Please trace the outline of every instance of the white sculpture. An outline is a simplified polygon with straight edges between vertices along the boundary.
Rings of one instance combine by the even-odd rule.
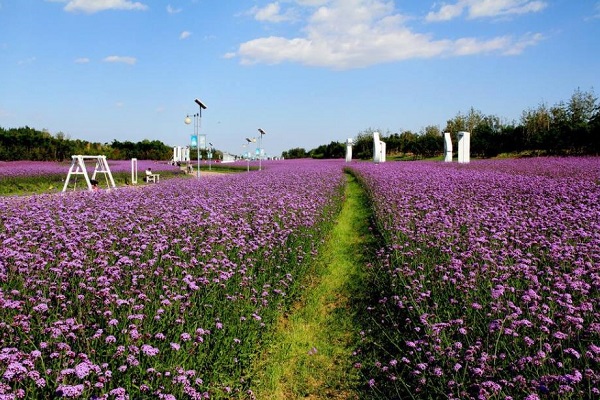
[[[458,163],[470,163],[470,132],[460,131],[458,134]]]
[[[380,140],[379,132],[373,132],[373,160],[375,163],[386,162],[386,143]]]
[[[346,144],[346,154],[345,161],[347,162],[351,162],[352,158],[352,150],[353,140],[352,138],[348,138]]]
[[[453,148],[452,143],[451,136],[450,132],[445,132],[444,135],[444,140],[445,162],[452,162],[453,154]]]
[[[190,148],[186,146],[187,147],[178,146],[174,146],[173,149],[173,157],[171,161],[172,166],[173,165],[177,165],[179,163],[185,163],[190,161]]]

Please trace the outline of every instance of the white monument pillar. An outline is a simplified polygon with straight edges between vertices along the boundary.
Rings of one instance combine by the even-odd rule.
[[[470,163],[470,132],[460,131],[458,134],[458,163]]]
[[[131,161],[131,180],[132,184],[137,184],[138,173],[138,169],[137,158],[132,158]]]
[[[453,153],[453,149],[450,132],[445,132],[444,134],[444,138],[445,162],[452,162]]]
[[[352,150],[353,140],[352,138],[348,138],[346,144],[346,154],[345,161],[347,162],[351,162],[352,158]]]
[[[373,132],[373,160],[375,163],[384,162],[386,161],[386,144],[380,140],[379,133],[380,132]]]

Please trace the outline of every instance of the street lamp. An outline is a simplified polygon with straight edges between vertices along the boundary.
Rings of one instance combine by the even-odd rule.
[[[200,163],[199,158],[200,160],[199,147],[199,139],[198,132],[199,122],[200,113],[196,113],[192,115],[194,118],[194,134],[191,139],[191,146],[189,147],[193,148],[195,144],[198,149],[198,167],[197,176],[199,179],[200,175]],[[191,123],[191,119],[189,115],[187,115],[184,121],[187,126]],[[191,159],[190,161],[187,162],[191,162]]]
[[[200,122],[202,109],[207,109],[206,105],[196,98],[194,101],[199,107],[199,113],[193,115],[194,117],[194,135],[196,140],[197,154],[197,178],[200,178],[200,162],[201,158],[200,151],[200,138],[199,134],[200,126]],[[185,119],[184,122],[188,125],[192,122],[188,115]],[[193,147],[193,140],[192,145]]]
[[[249,145],[251,143],[256,143],[256,138],[252,137],[253,138],[246,138],[247,144]],[[248,152],[248,163],[249,165],[250,156],[250,152]],[[249,166],[248,167],[249,169]]]
[[[213,144],[209,142],[208,144],[209,146],[207,155],[209,166],[209,172],[211,169],[211,161],[213,154]]]
[[[247,139],[248,143],[242,145],[243,149],[243,157],[246,159],[247,163],[247,172],[249,172],[250,155],[249,152],[246,152],[246,147],[249,145],[250,141],[247,137]]]
[[[262,168],[261,169],[262,154],[263,151],[262,146],[262,136],[266,134],[266,133],[263,129],[259,128],[258,127],[259,134],[260,132],[259,141],[259,172]]]

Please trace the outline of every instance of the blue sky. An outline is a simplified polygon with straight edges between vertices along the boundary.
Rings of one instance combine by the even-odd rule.
[[[218,149],[240,154],[246,137],[258,135],[258,127],[265,130],[264,146],[266,153],[273,156],[296,146],[307,150],[332,141],[342,141],[372,127],[383,132],[418,131],[429,125],[445,126],[446,121],[473,108],[509,121],[518,120],[525,109],[567,101],[577,88],[596,93],[600,84],[600,1],[596,0],[282,0],[278,1],[244,0],[0,0],[0,126],[7,128],[26,126],[96,142],[160,140],[169,145],[188,145],[194,125],[184,125],[185,116],[199,111],[193,99],[198,98],[208,107],[202,112],[201,131]]]

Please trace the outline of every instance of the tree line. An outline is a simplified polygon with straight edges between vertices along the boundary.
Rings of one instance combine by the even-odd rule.
[[[145,140],[138,142],[126,141],[122,142],[115,140],[111,143],[96,143],[77,139],[73,140],[66,137],[65,133],[59,132],[53,135],[46,131],[41,131],[27,127],[6,129],[0,127],[0,161],[16,161],[20,160],[43,161],[57,161],[70,160],[72,155],[78,154],[83,155],[105,155],[110,159],[127,159],[136,158],[146,160],[168,160],[172,158],[173,152],[172,148],[157,140]]]
[[[493,157],[503,153],[516,154],[569,155],[600,155],[600,105],[593,91],[583,91],[577,88],[567,102],[562,101],[552,106],[543,103],[534,108],[524,110],[518,122],[503,122],[499,116],[487,115],[473,108],[466,113],[459,113],[447,122],[443,130],[438,126],[427,126],[420,132],[416,133],[408,130],[397,133],[384,132],[370,128],[357,134],[353,143],[353,158],[368,159],[373,157],[373,131],[380,131],[382,141],[386,142],[387,154],[416,158],[431,158],[443,154],[444,148],[443,132],[450,132],[456,151],[457,135],[461,130],[471,132],[471,156],[484,158]],[[302,148],[294,148],[282,153],[283,158],[344,158],[347,144],[340,142],[332,142],[308,151]]]

